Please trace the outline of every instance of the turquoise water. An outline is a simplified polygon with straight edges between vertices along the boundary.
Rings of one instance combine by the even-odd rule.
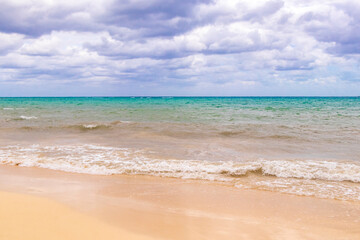
[[[0,163],[24,166],[35,166],[62,170],[100,174],[140,174],[197,179],[226,182],[238,187],[277,191],[294,194],[340,199],[360,200],[360,127],[360,98],[354,97],[103,97],[85,98],[0,98]]]
[[[206,122],[234,123],[241,122],[248,120],[255,121],[287,120],[296,121],[309,121],[311,116],[322,121],[335,120],[340,121],[340,119],[346,120],[359,118],[360,98],[356,97],[244,97],[103,97],[85,98],[0,98],[0,108],[4,109],[13,108],[25,108],[23,112],[33,114],[37,113],[48,118],[61,120],[65,117],[74,117],[80,120],[112,120],[170,122],[197,122],[201,123]],[[7,112],[2,112],[3,117],[10,114]],[[58,113],[66,113],[65,116]]]
[[[61,124],[66,124],[86,122],[105,122],[118,121],[186,123],[232,125],[241,124],[271,124],[289,126],[320,126],[331,129],[357,129],[360,124],[360,98],[341,98],[337,97],[321,98],[298,97],[294,98],[272,97],[247,97],[241,98],[221,97],[201,97],[197,98],[179,97],[170,98],[154,97],[150,98],[142,97],[136,97],[110,98],[0,98],[0,109],[2,126],[10,125],[23,126],[42,124],[42,126]],[[36,119],[36,121],[11,123],[11,120],[22,120],[21,116]]]

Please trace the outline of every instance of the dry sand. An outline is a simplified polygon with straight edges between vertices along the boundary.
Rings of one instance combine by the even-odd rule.
[[[10,193],[4,192],[0,192],[0,239],[15,240],[22,240],[26,239],[33,240],[45,239],[60,240],[69,239],[86,239],[90,240],[113,239],[130,239],[145,240],[149,238],[130,233],[105,223],[93,217],[82,214],[54,201],[48,199],[21,194]]]
[[[6,166],[0,166],[0,228],[0,239],[154,239],[255,239],[277,239],[315,239],[360,240],[360,203],[321,199],[288,195],[279,193],[239,189],[206,182],[139,176],[101,176],[67,173],[43,169]]]

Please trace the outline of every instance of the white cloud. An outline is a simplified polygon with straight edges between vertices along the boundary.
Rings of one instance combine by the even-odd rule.
[[[3,81],[36,83],[35,79],[44,82],[61,82],[65,83],[84,82],[136,84],[143,86],[163,86],[164,88],[174,86],[194,87],[200,91],[200,86],[215,89],[215,85],[230,90],[235,87],[248,89],[261,86],[294,84],[309,85],[313,84],[333,86],[347,82],[358,83],[360,78],[359,64],[360,60],[360,19],[355,10],[360,8],[360,4],[355,1],[333,1],[267,0],[255,1],[235,0],[195,1],[186,0],[177,2],[173,0],[168,2],[157,0],[149,1],[91,0],[69,1],[43,0],[39,1],[16,1],[4,0],[0,15],[0,67]]]
[[[0,55],[5,54],[15,49],[20,46],[24,38],[24,35],[20,34],[11,34],[1,33],[0,31]]]

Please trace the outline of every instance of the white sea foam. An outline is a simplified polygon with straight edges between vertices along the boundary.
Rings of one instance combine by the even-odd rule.
[[[96,124],[83,124],[82,126],[87,129],[93,129],[98,127],[98,125]]]
[[[268,161],[262,160],[258,162],[260,162],[262,171],[264,174],[273,175],[278,177],[287,178],[317,179],[323,180],[338,181],[343,181],[360,182],[360,165],[354,162],[321,161],[316,161],[310,160],[304,161],[276,160]]]
[[[19,117],[20,119],[27,120],[37,119],[37,117],[33,116],[23,116],[23,115]]]
[[[22,110],[26,108],[16,108],[6,107],[2,109],[5,110]]]
[[[226,182],[242,187],[277,191],[301,195],[308,195],[322,197],[351,200],[360,200],[360,164],[355,162],[344,162],[305,160],[267,160],[261,159],[254,161],[211,161],[189,160],[155,159],[145,151],[126,148],[120,148],[92,145],[54,145],[48,146],[34,145],[26,146],[14,145],[0,148],[0,163],[20,166],[37,167],[73,172],[96,174],[138,174],[189,179],[197,179]],[[252,182],[251,178],[238,178],[254,174],[256,181]]]
[[[304,179],[282,178],[277,178],[273,179],[266,179],[260,180],[256,179],[247,181],[246,184],[239,182],[235,184],[235,187],[242,188],[264,190],[270,191],[274,191],[291,194],[306,196],[312,196],[320,198],[336,199],[341,200],[353,200],[360,201],[360,186],[357,184],[345,182],[335,182],[323,181]]]
[[[260,159],[256,161],[210,161],[196,160],[154,159],[147,156],[146,152],[139,150],[91,145],[75,145],[71,146],[63,145],[45,146],[35,145],[31,145],[26,147],[20,146],[9,146],[0,148],[0,158],[3,163],[8,163],[17,162],[22,165],[27,165],[34,166],[47,164],[52,165],[58,165],[59,169],[63,164],[72,166],[80,171],[86,172],[92,167],[100,167],[105,169],[96,173],[101,174],[126,173],[137,173],[141,174],[154,173],[161,175],[182,174],[187,177],[194,176],[200,174],[215,175],[231,177],[242,176],[254,172],[258,172],[264,175],[269,175],[284,178],[315,179],[322,180],[360,182],[360,164],[353,162],[320,161],[304,160],[268,160]]]

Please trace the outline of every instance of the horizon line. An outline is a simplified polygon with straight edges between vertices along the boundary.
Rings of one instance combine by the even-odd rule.
[[[227,98],[236,97],[240,97],[238,98],[245,97],[243,98],[252,97],[360,97],[360,95],[308,95],[310,96],[302,95],[256,95],[252,96],[248,95],[240,96],[235,96],[207,95],[193,95],[189,96],[175,95],[132,95],[116,96],[112,95],[106,96],[107,95],[91,96],[82,96],[84,95],[74,96],[71,95],[67,96],[0,96],[0,98],[53,98],[62,98],[66,97],[77,98],[84,98],[89,97],[87,98],[104,97],[114,98],[117,97],[135,97],[133,98],[140,97],[215,97],[229,97]]]

